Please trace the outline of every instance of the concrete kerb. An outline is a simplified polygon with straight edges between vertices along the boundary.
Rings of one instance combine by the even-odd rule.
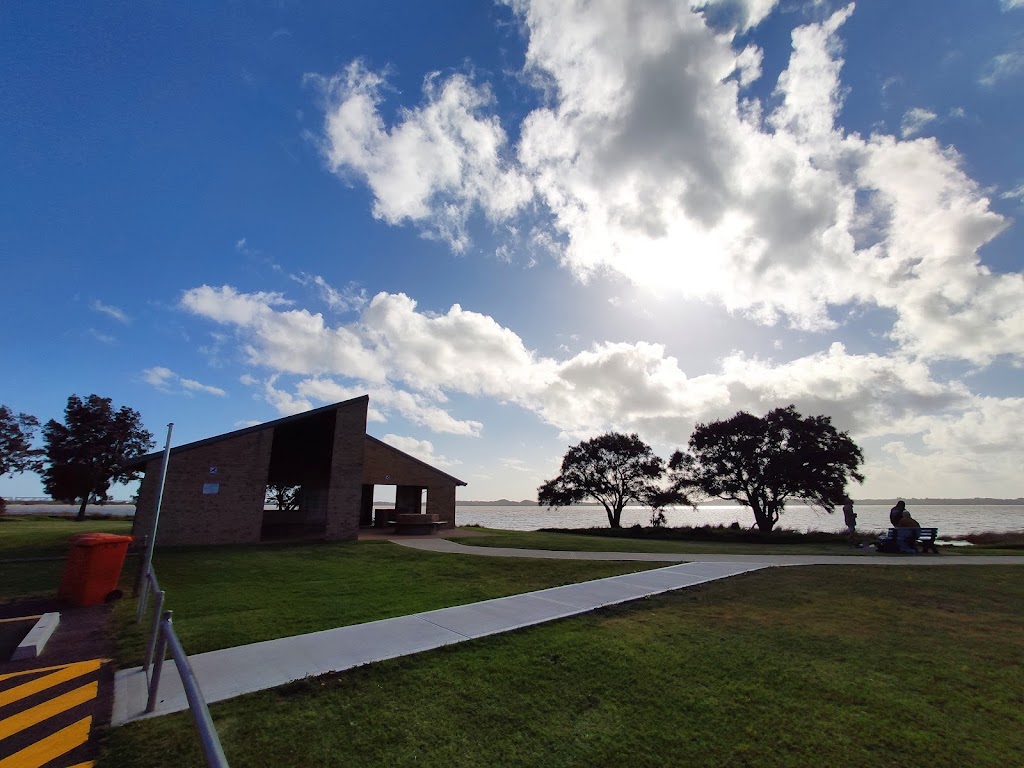
[[[12,662],[36,658],[41,654],[47,642],[59,624],[61,615],[57,612],[50,612],[42,615],[37,621],[14,651],[11,657]]]

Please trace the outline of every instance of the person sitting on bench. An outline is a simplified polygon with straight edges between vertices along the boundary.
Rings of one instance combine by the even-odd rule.
[[[918,553],[915,544],[916,540],[920,532],[920,524],[913,518],[908,510],[904,509],[896,529],[897,545],[902,553]]]

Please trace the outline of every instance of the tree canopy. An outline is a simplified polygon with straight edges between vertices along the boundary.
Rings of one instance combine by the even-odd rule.
[[[39,423],[35,417],[24,413],[15,414],[11,409],[4,405],[0,405],[0,476],[30,471],[37,471],[41,468],[40,451],[33,449],[31,443]],[[0,513],[5,509],[4,500],[0,497]]]
[[[863,460],[861,450],[846,433],[837,431],[827,416],[802,416],[791,406],[772,410],[761,419],[743,411],[726,420],[697,425],[689,441],[687,453],[676,451],[669,460],[671,487],[677,493],[696,492],[708,497],[735,501],[752,509],[758,530],[769,533],[778,521],[788,501],[796,499],[830,512],[847,497],[847,481],[863,482],[864,476],[857,471]]]
[[[606,511],[610,527],[620,528],[622,510],[630,502],[648,503],[661,491],[659,481],[664,476],[665,466],[663,460],[654,454],[651,448],[635,434],[607,433],[572,447],[564,455],[559,476],[544,483],[538,490],[538,500],[541,505],[552,507],[566,506],[589,499],[600,502]]]
[[[80,503],[77,520],[84,520],[86,507],[90,501],[107,502],[110,485],[137,479],[140,470],[127,467],[126,462],[144,454],[154,446],[153,435],[141,425],[141,414],[125,405],[115,411],[111,399],[92,394],[84,401],[76,395],[69,396],[65,411],[64,424],[51,419],[43,428],[47,466],[43,473],[44,488],[52,498],[70,503]]]

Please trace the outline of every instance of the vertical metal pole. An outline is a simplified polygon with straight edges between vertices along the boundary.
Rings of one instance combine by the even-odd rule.
[[[153,522],[149,537],[143,568],[143,572],[146,576],[150,572],[158,524],[167,472],[172,434],[174,424],[170,422],[167,426],[167,434],[163,457],[159,487]],[[145,606],[144,599],[138,604],[136,621],[140,619]]]
[[[157,595],[154,610],[152,626],[148,643],[147,648],[144,666],[144,670],[148,672],[152,663],[158,635],[160,632],[160,617],[162,613],[165,600],[165,593],[161,590]]]
[[[162,669],[166,652],[166,633],[171,622],[172,611],[165,611],[159,625],[157,648],[152,673],[150,677],[150,682],[146,713],[151,713],[155,710]],[[165,622],[169,626],[166,630],[164,626]]]

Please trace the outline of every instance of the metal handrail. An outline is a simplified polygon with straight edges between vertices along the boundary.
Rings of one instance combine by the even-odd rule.
[[[155,659],[150,681],[150,686],[146,712],[150,713],[155,711],[162,668],[168,645],[178,671],[200,738],[208,768],[229,768],[228,763],[212,720],[209,710],[187,656],[178,639],[173,628],[171,611],[165,611],[158,625],[158,638]]]
[[[153,593],[154,603],[145,659],[144,670],[148,677],[148,695],[146,713],[155,712],[162,670],[168,646],[178,671],[200,738],[208,768],[228,768],[228,764],[206,703],[187,656],[173,628],[171,611],[164,611],[165,593],[160,587],[154,570],[151,565],[144,574],[136,620],[141,621],[149,595]]]

